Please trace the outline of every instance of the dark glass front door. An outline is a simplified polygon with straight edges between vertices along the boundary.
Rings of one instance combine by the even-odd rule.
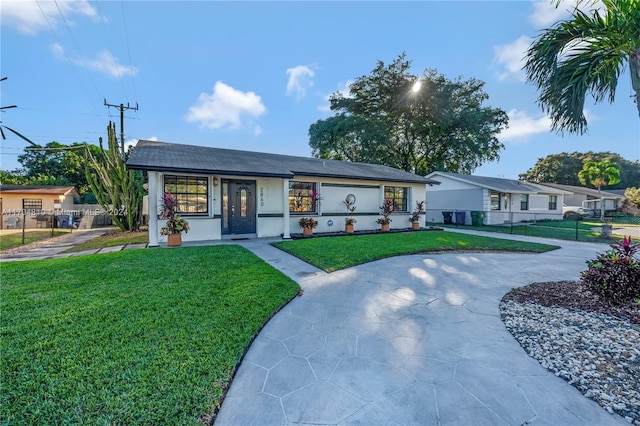
[[[235,181],[229,181],[228,186],[229,202],[227,206],[229,221],[229,232],[232,234],[247,234],[256,232],[256,186],[255,182]]]

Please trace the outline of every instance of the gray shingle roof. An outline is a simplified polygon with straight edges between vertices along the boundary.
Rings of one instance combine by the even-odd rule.
[[[350,162],[245,151],[141,140],[137,144],[127,163],[128,168],[141,170],[183,173],[223,174],[237,176],[246,176],[292,178],[297,175],[385,181],[395,181],[411,183],[434,184],[439,183],[421,176],[383,165]]]
[[[602,191],[599,193],[597,189],[582,187],[578,186],[558,184],[548,183],[541,183],[540,185],[546,186],[579,194],[581,194],[597,198],[621,199],[625,198],[623,194],[619,194],[614,192]]]
[[[445,176],[450,178],[456,180],[475,185],[495,191],[505,193],[514,193],[531,194],[535,193],[556,194],[568,194],[571,192],[522,181],[502,178],[479,176],[437,171],[430,174],[426,177],[438,180],[438,176]]]

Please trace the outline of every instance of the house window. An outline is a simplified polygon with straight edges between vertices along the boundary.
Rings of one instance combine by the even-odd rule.
[[[316,182],[289,181],[289,206],[290,212],[295,214],[298,213],[302,214],[317,213],[317,203],[318,195]]]
[[[191,176],[165,175],[164,180],[164,192],[170,192],[177,200],[177,210],[181,213],[187,215],[206,215],[208,212],[208,177]]]
[[[527,194],[521,194],[520,206],[520,210],[528,210],[529,208],[529,195]]]
[[[23,209],[26,210],[37,211],[41,211],[42,209],[42,199],[25,198],[25,199],[21,200],[23,201]]]
[[[491,193],[490,196],[490,209],[493,210],[500,210],[501,205],[500,202],[500,198],[501,198],[499,193]]]
[[[385,186],[384,195],[385,198],[391,198],[393,201],[393,210],[396,211],[406,212],[408,203],[407,201],[408,197],[408,187]]]
[[[549,210],[557,210],[557,196],[555,195],[550,195],[549,198]]]

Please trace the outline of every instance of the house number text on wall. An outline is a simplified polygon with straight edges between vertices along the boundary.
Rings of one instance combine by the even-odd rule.
[[[263,207],[264,207],[264,196],[263,189],[261,186],[260,191],[260,206]]]

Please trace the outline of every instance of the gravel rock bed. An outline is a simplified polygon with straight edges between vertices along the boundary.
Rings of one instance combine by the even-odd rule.
[[[617,413],[632,424],[640,426],[640,325],[630,319],[637,319],[635,308],[620,311],[612,307],[615,316],[603,312],[604,308],[594,309],[592,295],[580,288],[586,309],[578,309],[581,300],[566,295],[576,291],[574,287],[561,295],[565,297],[570,308],[559,306],[563,303],[544,303],[551,306],[544,306],[538,302],[540,298],[549,298],[549,287],[537,282],[531,289],[514,289],[515,294],[507,294],[500,304],[501,317],[506,327],[529,355],[539,361],[541,365],[563,378],[582,392],[585,396],[594,400],[611,413]],[[579,286],[579,283],[563,282],[562,286]],[[522,295],[531,292],[527,298]]]

